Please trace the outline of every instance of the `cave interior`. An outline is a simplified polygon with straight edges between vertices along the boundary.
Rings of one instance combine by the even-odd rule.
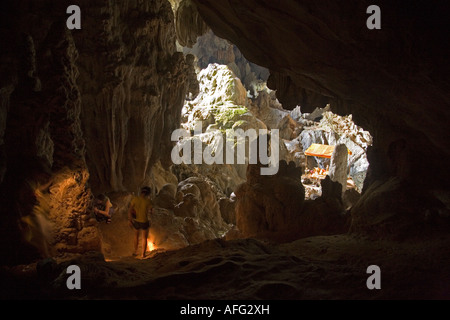
[[[2,1],[0,15],[0,298],[5,299],[172,299],[207,300],[450,299],[450,186],[448,125],[450,118],[448,22],[446,1],[375,1],[380,15],[367,9],[375,3],[363,0],[280,1],[258,0],[126,0],[120,1],[78,0],[79,15],[69,10],[69,1],[41,0]],[[267,163],[232,162],[222,163],[188,162],[176,163],[174,149],[193,145],[219,154],[218,138],[238,129],[268,131],[272,156],[276,154],[276,173],[264,175]],[[153,206],[145,258],[133,257],[133,231],[127,222],[129,204],[143,186],[150,186]],[[99,194],[107,194],[115,210],[109,222],[96,220],[92,203]],[[83,289],[68,290],[68,266],[78,265]],[[327,158],[304,155],[313,144],[332,146]],[[381,270],[381,288],[371,286],[371,265]],[[172,137],[180,129],[188,135],[181,139]],[[189,156],[192,149],[183,149],[182,155]],[[79,27],[69,26],[78,18]]]

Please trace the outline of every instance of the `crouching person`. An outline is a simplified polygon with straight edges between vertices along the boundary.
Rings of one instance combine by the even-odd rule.
[[[96,219],[96,220],[100,222],[105,221],[106,223],[110,223],[114,210],[113,206],[110,200],[107,196],[103,194],[100,194],[95,198],[94,203],[94,211]]]

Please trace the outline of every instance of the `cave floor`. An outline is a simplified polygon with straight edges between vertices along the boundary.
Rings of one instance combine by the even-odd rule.
[[[57,260],[57,267],[51,272],[36,272],[36,264],[24,265],[2,270],[2,299],[121,299],[236,300],[303,300],[408,299],[450,299],[450,234],[419,240],[390,241],[386,240],[371,240],[346,234],[331,236],[319,236],[302,239],[289,243],[277,244],[251,239],[244,239],[227,241],[219,239],[206,241],[200,244],[173,251],[153,252],[145,259],[126,257],[116,261],[105,261],[101,254],[86,254]],[[71,263],[80,266],[82,286],[80,290],[68,290],[66,286],[67,274],[66,269]],[[366,282],[371,275],[366,272],[369,265],[378,265],[381,271],[381,289],[368,290]]]

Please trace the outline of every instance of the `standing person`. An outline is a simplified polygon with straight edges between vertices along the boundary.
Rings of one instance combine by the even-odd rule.
[[[150,224],[148,216],[152,213],[153,207],[151,200],[150,201],[151,188],[146,186],[141,188],[139,196],[134,197],[131,201],[129,209],[128,214],[129,225],[133,228],[135,232],[134,245],[134,255],[138,255],[139,237],[141,235],[141,240],[142,248],[141,257],[144,258],[147,247],[147,240]]]

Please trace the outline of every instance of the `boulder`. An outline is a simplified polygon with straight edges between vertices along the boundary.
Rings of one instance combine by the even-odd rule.
[[[220,210],[216,193],[213,189],[210,182],[204,178],[198,177],[192,177],[180,182],[178,186],[178,191],[180,191],[184,194],[183,201],[188,200],[189,198],[190,203],[189,208],[196,204],[196,214],[194,217],[200,220],[204,224],[210,227],[217,236],[228,228],[227,224],[223,221]]]
[[[274,239],[288,239],[293,237],[296,231],[293,227],[294,223],[302,209],[305,195],[303,187],[301,183],[301,168],[295,167],[295,164],[288,165],[285,161],[281,161],[278,173],[272,176],[268,176],[260,175],[260,165],[248,165],[247,172],[247,181],[239,186],[235,192],[236,196],[236,205],[235,209],[236,217],[236,225],[243,237],[268,237]]]

